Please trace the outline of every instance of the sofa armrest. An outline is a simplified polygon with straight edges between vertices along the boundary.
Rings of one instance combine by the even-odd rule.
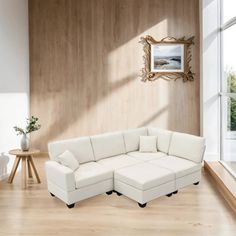
[[[75,179],[73,171],[67,167],[62,165],[55,161],[47,161],[45,165],[46,166],[46,170],[47,180],[56,185],[65,191],[71,191],[75,190]]]
[[[202,162],[205,150],[205,139],[202,137],[182,133],[174,132],[172,136],[169,151],[169,155],[171,155],[179,157],[184,158],[197,163],[201,163]]]

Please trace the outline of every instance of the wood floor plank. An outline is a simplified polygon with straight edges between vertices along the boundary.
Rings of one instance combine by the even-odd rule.
[[[170,236],[213,236],[235,236],[236,228],[236,218],[233,212],[228,206],[216,189],[209,175],[203,171],[202,179],[201,183],[197,186],[192,185],[179,191],[179,193],[169,198],[164,196],[148,203],[147,207],[142,209],[133,201],[124,196],[118,197],[115,193],[109,196],[105,194],[101,195],[82,201],[76,205],[74,209],[69,209],[65,207],[64,203],[56,198],[51,197],[47,190],[44,164],[47,158],[43,157],[34,158],[35,164],[43,183],[39,184],[31,179],[28,180],[28,187],[25,191],[21,189],[21,177],[20,172],[17,172],[13,184],[8,184],[6,180],[0,182],[0,235],[9,236],[22,235],[47,236],[55,235],[60,236],[68,235],[72,236],[77,235],[85,236],[89,235],[108,236],[133,236],[159,235]]]

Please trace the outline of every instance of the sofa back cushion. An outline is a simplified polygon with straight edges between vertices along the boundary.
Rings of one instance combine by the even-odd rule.
[[[91,140],[94,152],[95,160],[98,161],[98,160],[113,156],[123,154],[125,153],[125,147],[123,135],[121,132],[116,132],[114,133],[108,133],[99,135],[91,136]]]
[[[172,136],[171,142],[170,144],[169,155],[171,155],[183,158],[197,163],[201,163],[202,161],[205,149],[205,139],[201,137],[196,136],[177,132],[174,132]]]
[[[162,151],[160,152],[168,153],[170,144],[171,138],[173,132],[167,130],[156,128],[148,128],[148,135],[153,136],[157,136],[157,150]]]
[[[132,129],[125,131],[123,131],[124,140],[125,142],[126,152],[130,152],[139,150],[139,144],[140,136],[146,136],[147,134],[147,128],[143,127],[143,128]]]
[[[91,142],[89,137],[83,137],[79,138],[71,139],[59,141],[49,143],[48,146],[49,151],[49,155],[52,160],[54,160],[58,161],[57,157],[61,154],[67,150],[71,152],[75,157],[78,161],[81,164],[92,161],[96,161],[95,160],[92,147]]]

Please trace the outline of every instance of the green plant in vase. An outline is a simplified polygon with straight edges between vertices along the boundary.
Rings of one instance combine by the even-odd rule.
[[[32,116],[29,118],[27,118],[27,124],[25,128],[24,129],[16,126],[13,127],[17,134],[18,135],[22,135],[21,143],[21,147],[22,151],[28,151],[30,147],[30,140],[28,136],[29,133],[39,130],[41,127],[42,126],[38,123],[39,119],[36,117]]]

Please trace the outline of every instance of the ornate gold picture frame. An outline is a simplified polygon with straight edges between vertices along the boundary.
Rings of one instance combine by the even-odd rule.
[[[143,45],[144,56],[143,57],[144,63],[144,67],[141,72],[142,81],[154,81],[160,78],[168,80],[176,80],[182,78],[184,82],[188,81],[192,81],[194,78],[194,74],[191,70],[190,62],[192,58],[191,47],[194,43],[194,36],[187,39],[184,37],[177,39],[173,37],[166,37],[158,41],[148,35],[145,37],[141,37],[140,41]]]

